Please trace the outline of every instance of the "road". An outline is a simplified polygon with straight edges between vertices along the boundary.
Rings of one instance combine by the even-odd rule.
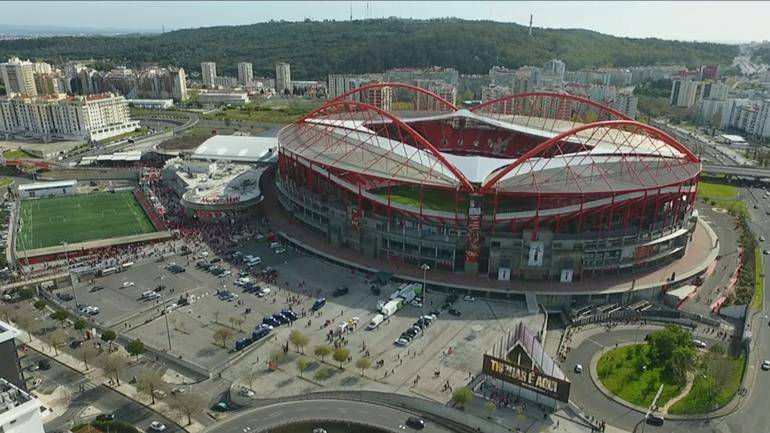
[[[291,420],[301,421],[306,420],[335,420],[372,425],[392,432],[411,431],[417,431],[403,425],[405,421],[412,414],[388,407],[368,403],[343,400],[320,399],[322,400],[303,400],[276,404],[250,410],[240,414],[210,429],[206,433],[242,433],[248,431],[257,432],[267,428],[285,423]],[[427,433],[445,433],[451,431],[431,422],[426,422],[425,428],[421,431]]]
[[[25,367],[44,359],[49,359],[52,368],[45,370],[39,370],[34,372],[24,371],[29,381],[39,377],[42,381],[36,391],[42,394],[49,394],[60,386],[65,386],[65,393],[70,396],[69,405],[65,411],[48,420],[45,425],[45,431],[50,432],[65,429],[82,422],[91,420],[97,413],[115,413],[117,419],[134,425],[146,432],[151,422],[156,420],[166,424],[168,433],[181,432],[182,430],[177,424],[140,404],[105,386],[97,384],[86,376],[61,364],[54,358],[49,358],[30,349],[23,361]],[[97,410],[89,410],[89,406]]]
[[[766,292],[762,311],[754,317],[752,329],[752,347],[747,373],[750,379],[747,400],[743,406],[732,416],[728,418],[727,423],[731,432],[736,433],[765,433],[770,431],[770,416],[766,392],[770,387],[770,374],[759,369],[761,362],[766,359],[770,359],[770,332],[768,332],[768,311],[770,311],[770,299]],[[751,214],[750,225],[755,234],[770,240],[770,218],[765,213],[770,210],[770,199],[763,199],[764,190],[757,188],[745,188],[740,190],[746,201]],[[770,279],[767,272],[770,263],[767,255],[763,255],[765,274],[765,287],[770,287]],[[769,248],[766,242],[760,242],[760,247]],[[755,204],[759,209],[753,209]]]

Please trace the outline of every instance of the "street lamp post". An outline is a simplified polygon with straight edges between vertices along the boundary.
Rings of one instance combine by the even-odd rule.
[[[425,306],[428,301],[427,296],[426,272],[430,269],[430,265],[423,263],[420,267],[423,272],[423,279],[422,302],[422,316],[425,317]],[[422,330],[423,336],[425,332],[425,326],[423,326]]]
[[[163,312],[167,334],[169,353],[172,349],[172,344],[170,334],[170,328],[169,323],[168,316],[170,312],[166,308],[166,296],[164,293],[162,300]],[[162,275],[158,278],[160,278],[161,284],[159,285],[163,286],[164,275]],[[165,288],[162,288],[161,291],[162,292]]]
[[[62,244],[64,248],[64,253],[66,265],[66,270],[68,274],[70,271],[70,265],[67,252],[68,243],[66,242],[62,242]],[[72,286],[72,291],[75,304],[76,307],[80,305],[78,301],[74,279],[71,278]]]

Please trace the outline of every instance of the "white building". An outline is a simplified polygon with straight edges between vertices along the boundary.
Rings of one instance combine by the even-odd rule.
[[[370,77],[366,75],[352,74],[329,74],[327,85],[327,94],[329,99],[333,99],[345,93],[358,87],[358,83],[371,81]]]
[[[238,79],[234,77],[224,76],[216,76],[214,79],[214,87],[229,88],[234,88],[238,86]]]
[[[700,98],[702,99],[726,100],[728,93],[728,87],[725,83],[719,82],[707,82],[703,84]]]
[[[82,140],[100,140],[136,130],[140,122],[131,120],[127,102],[124,97],[108,93],[82,96],[68,96],[61,95],[42,97],[8,97],[0,98],[0,135],[48,140],[57,139]]]
[[[697,118],[697,122],[702,125],[720,126],[726,104],[726,100],[712,99],[708,98],[701,101]]]
[[[43,423],[40,411],[41,407],[41,402],[31,395],[2,378],[0,378],[0,430],[4,433],[44,433]]]
[[[737,125],[739,115],[742,108],[749,105],[750,101],[747,99],[730,98],[725,101],[722,111],[721,121],[719,125],[720,130],[730,127],[736,127]]]
[[[151,109],[168,109],[174,107],[174,101],[171,99],[127,99],[128,104],[138,108]]]
[[[202,80],[204,85],[209,88],[213,88],[215,85],[215,80],[217,76],[216,66],[216,62],[201,62],[201,70]]]
[[[40,182],[18,185],[18,191],[20,199],[26,199],[46,197],[61,196],[71,195],[76,193],[78,183],[77,180],[66,180],[64,181]]]
[[[566,66],[564,62],[557,59],[553,59],[546,62],[543,67],[544,72],[558,75],[563,80],[565,75],[566,70]]]
[[[0,433],[44,433],[43,423],[41,415],[41,403],[23,389],[23,380],[19,372],[20,367],[16,353],[15,340],[20,332],[8,324],[0,320],[0,349],[2,349],[3,358],[0,364],[0,371],[3,375],[0,379]]]
[[[512,94],[511,90],[509,87],[498,85],[491,85],[482,87],[482,94],[481,98],[482,102],[486,102],[506,96]]]
[[[246,62],[241,62],[237,64],[238,76],[238,83],[242,85],[247,85],[253,81],[253,74],[252,63]]]
[[[11,96],[15,95],[36,96],[37,92],[34,79],[35,65],[28,60],[23,61],[18,58],[12,58],[4,63],[0,63],[0,73],[7,95]]]
[[[625,114],[630,117],[635,119],[637,114],[638,97],[634,95],[630,92],[619,92],[616,97],[615,97],[611,106],[615,109]]]
[[[276,93],[281,94],[285,93],[286,89],[290,92],[293,90],[291,80],[290,64],[286,63],[277,63],[275,66],[276,74],[276,78],[275,87]]]
[[[247,93],[243,92],[210,91],[200,93],[198,97],[198,101],[203,104],[208,104],[223,105],[228,104],[241,105],[249,102],[249,98]]]
[[[695,104],[698,91],[699,83],[695,81],[685,80],[674,80],[672,83],[672,88],[670,96],[670,105],[678,107],[690,108]]]

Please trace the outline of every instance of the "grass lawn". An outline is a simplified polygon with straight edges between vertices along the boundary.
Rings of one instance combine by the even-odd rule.
[[[698,196],[710,203],[714,206],[726,209],[730,211],[735,215],[741,215],[748,216],[748,209],[744,201],[738,199],[738,193],[736,188],[731,185],[701,181],[699,184]]]
[[[648,407],[652,402],[661,384],[665,386],[658,401],[658,406],[663,406],[667,401],[676,396],[681,392],[682,387],[668,381],[662,367],[656,368],[648,365],[646,371],[642,371],[645,357],[640,355],[646,353],[649,347],[645,344],[640,344],[620,347],[609,351],[602,355],[597,364],[597,373],[604,386],[611,392],[624,400],[639,406]]]
[[[10,185],[13,183],[13,180],[9,178],[3,177],[1,178],[0,179],[0,188],[9,186]]]
[[[154,227],[145,213],[130,191],[112,193],[102,192],[21,201],[21,234],[17,244],[18,250],[42,248],[61,244],[62,242],[73,243],[120,237],[155,232]]]
[[[36,159],[38,158],[20,149],[13,150],[8,150],[2,153],[5,159]]]
[[[422,191],[423,209],[436,210],[450,212],[454,212],[456,207],[454,191],[427,188]],[[421,193],[419,187],[409,185],[391,186],[390,193],[390,198],[391,202],[409,206],[419,209]],[[468,209],[468,200],[466,194],[461,194],[457,203],[458,211],[462,213],[466,213]],[[388,188],[381,188],[369,191],[386,199],[387,201],[388,193]]]
[[[698,195],[703,198],[706,198],[714,200],[735,200],[737,197],[737,190],[734,186],[723,184],[700,181],[699,186]]]
[[[755,250],[755,289],[751,304],[751,308],[755,311],[761,311],[764,301],[764,275],[762,251],[758,246]]]
[[[727,382],[724,386],[720,387],[715,397],[709,403],[708,398],[709,381],[699,373],[696,377],[691,390],[686,396],[672,405],[669,409],[669,413],[674,414],[700,414],[709,412],[717,409],[723,406],[729,402],[741,384],[742,375],[746,362],[746,356],[744,352],[739,358],[730,358],[729,364],[729,374]]]
[[[214,113],[204,115],[203,118],[222,120],[226,119],[269,123],[282,124],[287,124],[298,120],[313,110],[313,104],[300,104],[296,103],[283,106],[270,106],[267,104],[260,104],[250,103],[239,107],[227,108]]]

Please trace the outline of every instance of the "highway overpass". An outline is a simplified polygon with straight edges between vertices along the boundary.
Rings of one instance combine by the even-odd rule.
[[[770,168],[759,167],[755,166],[735,166],[721,165],[703,164],[702,169],[703,173],[721,175],[743,177],[752,177],[757,179],[764,178],[770,178]]]

